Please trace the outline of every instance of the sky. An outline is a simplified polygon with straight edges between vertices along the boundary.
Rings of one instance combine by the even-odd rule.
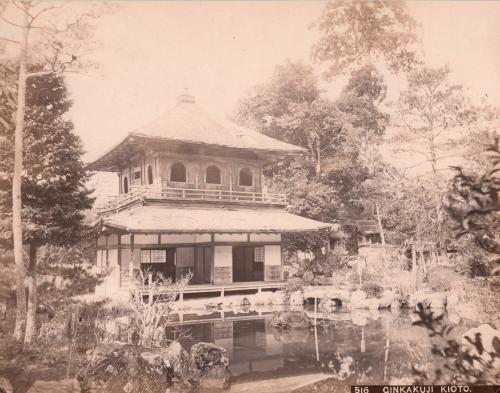
[[[217,117],[227,117],[233,112],[238,101],[251,86],[269,80],[275,66],[288,59],[309,62],[311,48],[319,33],[311,26],[326,3],[321,1],[262,1],[254,2],[232,1],[217,2],[129,1],[119,3],[118,11],[100,18],[94,36],[100,47],[89,56],[99,63],[99,68],[82,75],[69,75],[68,80],[74,104],[70,114],[75,124],[75,130],[81,136],[86,152],[85,161],[92,160],[121,140],[128,132],[149,122],[174,106],[177,96],[187,89],[207,111]],[[492,104],[500,106],[500,2],[434,1],[409,2],[410,11],[418,23],[422,49],[429,64],[436,66],[448,64],[452,71],[451,80],[469,88],[469,94],[478,100],[484,97]],[[402,82],[400,77],[389,77],[389,98],[396,98]],[[321,82],[329,95],[335,96],[342,84],[341,78],[334,82]]]

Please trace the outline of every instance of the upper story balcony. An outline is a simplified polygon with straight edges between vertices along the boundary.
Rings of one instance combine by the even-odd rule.
[[[123,209],[138,202],[151,201],[206,202],[230,203],[244,205],[275,205],[282,206],[286,205],[286,198],[285,194],[243,191],[236,187],[230,188],[224,185],[217,185],[210,188],[200,188],[191,183],[180,183],[164,181],[159,184],[155,184],[148,186],[132,186],[130,192],[116,196],[110,197],[108,201],[96,207],[98,215],[109,214]]]

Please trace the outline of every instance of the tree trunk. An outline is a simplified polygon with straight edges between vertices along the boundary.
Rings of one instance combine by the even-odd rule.
[[[377,220],[380,235],[381,239],[382,250],[383,266],[383,279],[385,283],[387,265],[386,246],[385,239],[385,235],[382,223],[381,218],[379,207],[377,203],[375,203],[375,205]]]
[[[29,254],[28,289],[29,289],[28,296],[28,304],[26,320],[26,328],[24,340],[24,344],[30,344],[35,334],[36,328],[36,311],[37,289],[37,284],[36,280],[37,272],[37,248],[35,244],[31,244]]]
[[[28,15],[25,11],[19,59],[19,71],[18,82],[17,103],[15,125],[14,162],[12,186],[12,226],[14,253],[14,257],[16,269],[16,320],[14,332],[14,336],[18,341],[22,341],[23,329],[26,312],[25,277],[25,268],[23,254],[23,241],[22,220],[21,215],[22,209],[21,190],[23,159],[23,138],[26,95],[26,61],[28,46]]]
[[[320,146],[318,141],[317,140],[316,150],[317,160],[316,164],[315,171],[316,178],[319,178],[321,174],[322,167],[321,166],[321,151]]]

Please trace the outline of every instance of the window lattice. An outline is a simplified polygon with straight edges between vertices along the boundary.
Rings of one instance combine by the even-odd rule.
[[[255,247],[255,254],[254,261],[257,262],[264,262],[264,247]]]
[[[166,261],[166,250],[162,250],[160,249],[158,250],[154,249],[152,250],[141,250],[141,263],[165,263]]]

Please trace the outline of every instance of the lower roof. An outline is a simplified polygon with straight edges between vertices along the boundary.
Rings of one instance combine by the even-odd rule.
[[[333,225],[291,214],[283,210],[271,209],[258,210],[248,209],[242,209],[188,208],[175,208],[151,206],[142,206],[132,209],[123,211],[103,219],[103,225],[130,232],[197,233],[233,233],[252,232],[271,233],[294,232],[307,232],[330,228]]]

